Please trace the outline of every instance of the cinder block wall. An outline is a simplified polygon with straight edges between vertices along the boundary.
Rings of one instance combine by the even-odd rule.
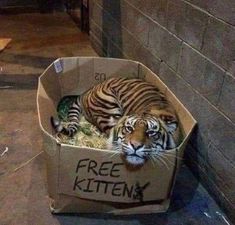
[[[173,90],[176,95],[185,105],[198,121],[198,126],[191,140],[191,144],[186,153],[187,163],[218,202],[233,219],[235,210],[235,73],[235,0],[217,0],[126,0],[90,0],[90,38],[94,48],[102,56],[121,57],[140,61],[157,73],[166,84]]]

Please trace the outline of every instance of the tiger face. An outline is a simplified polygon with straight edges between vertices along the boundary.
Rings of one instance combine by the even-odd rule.
[[[178,126],[176,120],[165,121],[153,115],[145,114],[146,115],[138,116],[133,115],[129,116],[126,116],[120,119],[116,126],[112,129],[109,142],[112,144],[112,148],[122,153],[122,157],[123,157],[126,163],[134,167],[143,165],[147,160],[157,156],[166,150],[171,149],[176,147],[176,143],[174,139],[174,134]]]

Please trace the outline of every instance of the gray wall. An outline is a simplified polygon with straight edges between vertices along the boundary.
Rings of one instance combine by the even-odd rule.
[[[100,55],[112,57],[122,57],[141,61],[159,75],[185,105],[198,121],[198,127],[195,131],[189,147],[186,152],[187,163],[228,214],[234,218],[235,204],[235,73],[235,11],[235,0],[229,0],[142,0],[90,0],[90,38],[93,46]]]

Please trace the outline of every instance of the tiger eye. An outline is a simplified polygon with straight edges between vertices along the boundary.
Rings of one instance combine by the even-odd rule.
[[[157,137],[159,138],[160,134],[160,133],[154,130],[150,130],[146,132],[149,137],[154,137],[152,136]]]
[[[125,128],[127,132],[131,133],[131,131],[132,133],[134,129],[132,129],[134,128],[130,126],[126,126]]]
[[[121,117],[121,115],[115,115],[114,118],[116,119],[120,119]]]

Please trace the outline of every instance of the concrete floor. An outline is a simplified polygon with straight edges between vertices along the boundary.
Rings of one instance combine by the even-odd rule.
[[[37,82],[37,78],[48,65],[55,59],[59,57],[72,56],[86,56],[97,55],[92,48],[91,48],[87,34],[81,32],[76,26],[67,14],[63,13],[47,14],[38,14],[33,14],[3,15],[0,15],[0,37],[12,38],[12,41],[0,56],[0,84],[8,83],[14,86],[27,88],[31,86],[36,87]]]
[[[200,225],[226,225],[231,224],[205,190],[193,176],[187,167],[183,166],[178,176],[170,209],[167,213],[162,214],[133,216],[89,215],[52,215],[49,210],[49,199],[47,194],[44,156],[42,152],[42,142],[39,129],[36,108],[36,88],[38,75],[57,57],[81,55],[86,56],[97,56],[90,45],[88,36],[80,31],[65,13],[58,13],[53,15],[30,14],[10,16],[0,16],[1,36],[13,38],[10,46],[0,54],[0,99],[0,225],[45,225],[49,224],[54,225],[99,224],[126,225],[130,224],[135,225]],[[8,149],[5,155],[3,152]]]

